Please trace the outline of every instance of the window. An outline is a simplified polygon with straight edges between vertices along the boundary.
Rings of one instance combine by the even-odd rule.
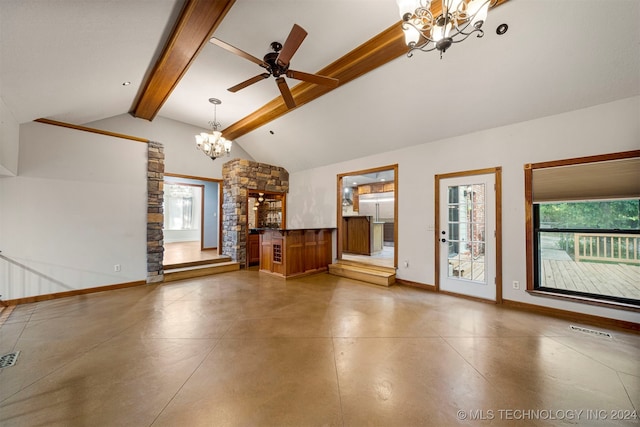
[[[640,306],[640,152],[633,152],[529,165],[525,168],[527,204],[529,211],[527,227],[528,241],[527,249],[528,257],[527,268],[528,290],[611,303],[621,305]]]
[[[199,202],[200,192],[198,187],[183,185],[165,183],[164,190],[164,230],[194,230],[199,228]]]
[[[563,293],[599,297],[632,304],[640,302],[640,277],[638,273],[640,241],[638,217],[640,199],[628,200],[539,203],[534,205],[536,257],[536,267],[534,271],[538,288]]]

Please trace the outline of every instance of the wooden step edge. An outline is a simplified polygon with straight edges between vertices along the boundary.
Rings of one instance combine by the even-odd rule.
[[[389,267],[371,264],[363,262],[347,260],[336,260],[335,264],[351,265],[359,267],[377,270],[394,273],[396,272],[396,267]]]
[[[209,268],[213,268],[232,264],[236,264],[236,262],[230,261],[221,262],[199,265],[183,267],[173,268],[164,268],[164,273],[170,272],[174,272],[194,270],[204,269]]]
[[[238,271],[240,268],[240,264],[236,262],[232,262],[228,263],[220,263],[216,265],[202,268],[195,268],[176,271],[164,272],[164,281],[167,282],[185,279],[205,276],[234,271]]]
[[[339,269],[363,273],[381,277],[388,277],[396,274],[395,272],[372,269],[365,267],[349,265],[331,264],[329,268]]]
[[[163,266],[165,270],[182,268],[213,264],[229,262],[231,261],[231,257],[227,256],[220,256],[222,257],[212,259],[193,261],[186,262],[180,263],[167,264]]]
[[[395,283],[395,275],[387,276],[382,276],[372,275],[365,272],[361,272],[352,270],[343,270],[335,271],[330,269],[329,273],[338,276],[361,281],[367,283],[388,287]]]

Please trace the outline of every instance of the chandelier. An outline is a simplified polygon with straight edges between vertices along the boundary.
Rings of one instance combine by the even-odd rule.
[[[408,56],[411,57],[414,50],[420,50],[426,52],[432,51],[436,49],[440,51],[440,57],[454,43],[462,42],[475,32],[481,38],[484,34],[482,27],[487,16],[488,9],[496,4],[499,0],[441,0],[441,11],[435,17],[431,10],[431,0],[396,0],[402,20],[402,26],[405,36],[405,41],[409,49]]]
[[[217,120],[216,111],[216,106],[221,104],[220,100],[216,98],[210,98],[208,101],[214,105],[214,119],[208,122],[212,128],[212,132],[210,133],[203,132],[195,136],[196,142],[196,147],[213,160],[220,157],[224,154],[229,155],[231,150],[232,143],[233,142],[222,137],[222,132],[218,130],[221,126]]]

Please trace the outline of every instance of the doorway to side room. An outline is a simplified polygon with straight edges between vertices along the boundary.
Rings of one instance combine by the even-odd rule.
[[[392,165],[369,169],[350,172],[338,175],[337,232],[337,259],[391,268],[397,268],[398,232],[398,214],[397,187],[398,165]]]
[[[164,257],[163,264],[167,266],[216,259],[220,245],[220,204],[219,200],[220,184],[218,180],[188,177],[177,175],[166,174],[164,181],[164,225],[163,229],[164,239]]]

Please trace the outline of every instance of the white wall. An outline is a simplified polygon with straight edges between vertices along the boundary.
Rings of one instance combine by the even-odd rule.
[[[19,176],[0,179],[0,252],[12,262],[0,258],[0,293],[5,300],[50,293],[142,280],[146,279],[146,190],[147,144],[37,123],[28,123],[20,126]],[[114,264],[121,264],[121,272],[114,272]]]
[[[434,284],[434,250],[436,242],[433,231],[428,231],[428,226],[435,224],[434,175],[445,173],[501,166],[503,173],[502,189],[503,263],[503,283],[510,283],[514,280],[526,283],[524,184],[523,166],[530,163],[640,149],[640,97],[633,97],[611,103],[567,113],[457,137],[291,174],[287,211],[287,228],[314,227],[336,227],[336,193],[337,174],[395,164],[399,164],[398,177],[398,259],[401,267],[404,261],[409,261],[409,268],[400,267],[397,272],[397,278],[427,284]],[[503,286],[503,298],[507,299],[640,323],[640,314],[631,312],[531,296],[523,290],[514,290],[508,286]]]
[[[88,127],[134,136],[162,143],[164,147],[165,157],[165,172],[169,173],[200,177],[222,179],[222,165],[226,162],[235,158],[254,159],[242,149],[239,144],[234,143],[229,157],[222,157],[213,161],[196,148],[194,136],[199,133],[208,130],[161,117],[156,117],[152,122],[132,117],[129,113],[102,120],[85,124]]]

